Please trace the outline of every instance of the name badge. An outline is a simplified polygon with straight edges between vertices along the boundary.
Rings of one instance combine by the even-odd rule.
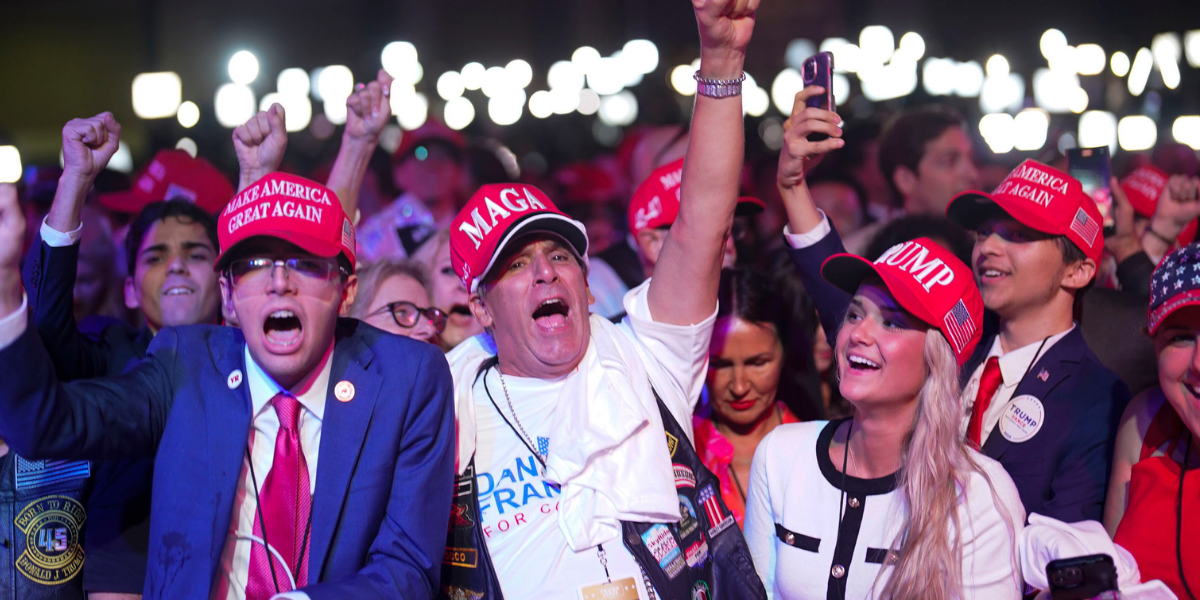
[[[1019,443],[1027,441],[1037,434],[1043,426],[1044,414],[1044,407],[1040,400],[1031,395],[1022,395],[1012,399],[1006,406],[999,422],[999,428],[1004,438],[1013,443]]]
[[[631,577],[610,582],[579,588],[580,600],[639,600],[635,579]]]

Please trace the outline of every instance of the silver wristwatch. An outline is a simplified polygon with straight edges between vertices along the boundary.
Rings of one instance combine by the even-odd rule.
[[[742,95],[742,85],[746,78],[745,72],[738,79],[729,80],[707,79],[699,76],[698,70],[693,76],[697,84],[697,93],[704,96],[712,98],[724,98]]]

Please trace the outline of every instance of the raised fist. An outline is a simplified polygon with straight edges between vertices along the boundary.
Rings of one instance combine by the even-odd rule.
[[[391,117],[390,95],[393,79],[385,70],[380,69],[376,80],[366,84],[357,84],[356,91],[347,98],[347,115],[344,136],[357,140],[376,142],[380,133]]]
[[[744,52],[751,38],[755,20],[755,15],[760,0],[692,0],[699,26],[702,48],[712,50]]]
[[[812,169],[827,152],[843,147],[841,119],[835,112],[806,106],[806,99],[825,92],[820,86],[809,86],[796,94],[791,114],[784,124],[784,139],[781,151],[778,175],[778,183],[785,188],[790,188],[803,181],[806,171]],[[826,133],[830,138],[820,141],[809,141],[808,136],[812,133]]]
[[[0,270],[15,271],[19,273],[19,260],[23,247],[23,242],[26,231],[24,215],[18,201],[17,191],[15,186],[11,184],[0,184]]]
[[[106,166],[119,147],[121,127],[110,112],[103,112],[91,118],[73,119],[66,124],[62,131],[62,143],[64,166],[64,174],[70,173],[93,180]]]
[[[284,107],[277,103],[272,105],[268,111],[260,111],[244,124],[235,128],[232,136],[240,169],[240,178],[239,191],[267,174],[277,170],[282,161],[287,142]]]
[[[1170,177],[1160,196],[1152,222],[1154,231],[1171,239],[1177,237],[1188,224],[1200,217],[1200,178],[1176,175]]]

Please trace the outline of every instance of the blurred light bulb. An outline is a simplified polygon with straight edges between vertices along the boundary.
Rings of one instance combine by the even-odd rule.
[[[1150,117],[1142,115],[1125,116],[1118,122],[1117,131],[1118,142],[1121,148],[1126,151],[1141,151],[1153,148],[1157,140],[1157,125]]]
[[[200,112],[198,107],[194,102],[188,101],[184,101],[179,107],[176,115],[179,123],[185,128],[189,128],[193,127],[198,123],[200,116]]]
[[[1116,151],[1117,139],[1117,118],[1110,112],[1093,110],[1085,112],[1080,116],[1078,142],[1080,147],[1089,148],[1108,146],[1111,152]]]
[[[985,69],[988,77],[995,77],[1002,78],[1007,76],[1010,72],[1010,66],[1008,61],[1002,54],[995,54],[987,60]]]
[[[15,146],[9,145],[2,145],[0,148],[0,183],[16,183],[21,180],[23,169],[19,151]]]
[[[244,85],[231,83],[220,86],[215,94],[214,107],[218,123],[227,128],[234,128],[244,123],[256,114],[256,105],[254,95],[250,88]]]
[[[1126,53],[1119,51],[1111,55],[1110,63],[1111,69],[1114,75],[1118,77],[1124,77],[1129,73],[1131,66],[1131,61]]]
[[[461,130],[470,125],[475,117],[475,110],[473,105],[469,99],[465,97],[460,97],[449,100],[444,107],[444,121],[447,126],[455,130]]]
[[[1040,39],[1039,45],[1042,55],[1048,60],[1052,59],[1057,52],[1067,45],[1067,41],[1066,37],[1061,31],[1052,28],[1044,32]]]
[[[1015,145],[1015,135],[1013,117],[1005,113],[983,115],[979,123],[979,132],[994,154],[1002,154],[1012,151]]]
[[[143,73],[136,76],[133,81],[132,88],[132,99],[134,111],[139,118],[146,119],[166,118],[176,115],[182,99],[181,80],[175,72],[159,72],[157,73]]]
[[[302,69],[298,68],[288,68],[281,71],[277,78],[277,91],[286,96],[308,96],[311,86],[311,82],[308,73]]]
[[[515,59],[507,64],[504,69],[510,83],[515,86],[521,88],[525,88],[529,86],[532,81],[533,73],[532,69],[528,62],[521,59]]]
[[[1022,151],[1036,151],[1041,149],[1046,143],[1049,124],[1049,114],[1042,109],[1030,108],[1019,112],[1013,120],[1013,126],[1015,130],[1014,143],[1015,149]]]
[[[437,91],[441,98],[448,101],[463,95],[465,88],[463,81],[463,77],[456,71],[449,71],[442,74],[439,78],[436,85]]]
[[[175,149],[182,150],[188,153],[193,158],[197,157],[198,147],[195,141],[188,137],[183,137],[175,144]]]
[[[1084,75],[1098,75],[1104,71],[1106,64],[1106,56],[1102,47],[1096,44],[1081,44],[1075,48],[1076,61],[1079,74]]]
[[[486,74],[486,70],[484,66],[477,62],[465,64],[461,71],[462,81],[466,90],[478,90],[482,87]]]
[[[236,84],[247,85],[251,83],[257,78],[259,71],[259,62],[254,54],[247,50],[243,50],[235,53],[231,58],[228,64],[228,72],[231,80]]]
[[[530,114],[534,117],[540,119],[545,119],[555,113],[551,93],[547,91],[536,91],[530,97],[528,102]]]

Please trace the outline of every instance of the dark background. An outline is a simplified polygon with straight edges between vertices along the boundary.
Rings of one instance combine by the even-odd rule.
[[[431,100],[430,114],[440,114],[442,104],[433,87],[439,74],[474,60],[491,67],[522,57],[535,68],[531,91],[545,88],[545,69],[585,43],[608,55],[632,37],[650,38],[660,49],[660,68],[634,89],[641,103],[640,122],[670,122],[682,119],[691,100],[678,98],[665,82],[670,67],[697,57],[697,36],[690,4],[683,0],[214,0],[189,2],[158,0],[1,0],[0,5],[0,144],[16,144],[26,165],[57,160],[60,126],[70,118],[112,109],[121,123],[138,165],[157,147],[172,146],[184,134],[199,142],[200,152],[231,170],[232,151],[226,130],[217,125],[211,108],[216,87],[228,81],[227,61],[236,50],[249,49],[260,59],[260,75],[252,85],[258,97],[274,89],[275,75],[284,68],[346,64],[359,80],[372,78],[385,43],[405,39],[417,45],[426,76],[418,86]],[[912,29],[927,41],[926,55],[984,62],[992,53],[1003,53],[1029,86],[1034,68],[1046,65],[1037,47],[1042,32],[1051,26],[1063,30],[1070,44],[1099,43],[1108,54],[1121,49],[1131,56],[1157,33],[1200,28],[1200,0],[1102,1],[1013,0],[1006,2],[957,2],[949,0],[763,0],[747,69],[766,89],[784,64],[784,49],[793,38],[844,37],[856,42],[863,25],[886,24],[898,37]],[[595,117],[557,116],[539,122],[526,112],[515,126],[497,129],[486,117],[486,107],[476,101],[477,117],[468,132],[498,136],[519,151],[538,149],[558,164],[599,150],[589,133]],[[133,115],[129,87],[137,72],[175,70],[183,79],[183,97],[201,106],[201,124],[187,131],[174,119],[143,121]],[[1161,94],[1163,115],[1200,112],[1200,72],[1182,62],[1183,86]],[[323,142],[292,134],[297,151],[314,159],[333,152],[337,136]],[[1144,110],[1145,97],[1117,101],[1118,116]],[[916,94],[875,110],[928,101],[919,86]],[[978,113],[977,99],[955,101],[969,113]]]

